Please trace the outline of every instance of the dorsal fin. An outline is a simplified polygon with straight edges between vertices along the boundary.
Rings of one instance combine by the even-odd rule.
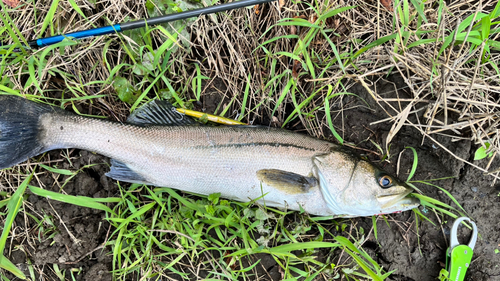
[[[127,122],[128,123],[140,126],[175,126],[198,125],[195,121],[189,117],[178,112],[173,105],[166,101],[154,100],[136,110],[128,117]]]

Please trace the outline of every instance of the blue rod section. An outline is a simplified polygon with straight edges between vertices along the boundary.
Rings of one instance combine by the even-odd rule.
[[[81,39],[90,37],[116,33],[137,28],[143,27],[147,25],[151,26],[177,20],[214,13],[240,8],[253,5],[271,2],[277,0],[241,0],[237,1],[188,11],[146,19],[145,19],[108,26],[81,31],[71,33],[33,40],[28,42],[29,48],[38,48],[47,46],[61,42],[64,38],[71,37],[75,39]]]
[[[120,24],[115,24],[117,25],[108,26],[87,30],[70,33],[63,35],[59,35],[45,38],[37,39],[36,43],[38,47],[43,47],[58,43],[59,42],[68,37],[71,37],[77,39],[81,39],[95,36],[99,36],[108,34],[117,33],[122,31]]]

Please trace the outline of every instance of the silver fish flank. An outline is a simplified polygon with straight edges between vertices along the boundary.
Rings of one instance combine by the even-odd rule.
[[[163,101],[152,101],[134,112],[125,124],[75,115],[68,112],[13,96],[0,96],[0,169],[10,167],[49,150],[68,148],[77,148],[95,152],[112,158],[112,166],[108,176],[121,181],[167,187],[203,195],[218,193],[224,198],[245,202],[258,198],[258,203],[289,210],[303,210],[314,215],[345,217],[367,216],[405,211],[419,206],[418,199],[407,197],[413,190],[367,161],[356,156],[344,148],[322,140],[280,129],[245,126],[203,126],[180,114],[169,104]]]

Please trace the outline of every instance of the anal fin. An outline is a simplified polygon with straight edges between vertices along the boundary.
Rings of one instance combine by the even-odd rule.
[[[126,164],[121,162],[114,159],[111,159],[111,164],[112,164],[110,172],[106,173],[106,176],[110,177],[116,180],[121,181],[133,183],[146,184],[152,184],[146,180],[146,179],[129,168]]]

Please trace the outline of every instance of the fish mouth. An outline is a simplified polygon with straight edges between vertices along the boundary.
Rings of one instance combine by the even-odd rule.
[[[404,192],[399,194],[393,195],[379,196],[378,199],[383,199],[380,201],[387,201],[380,207],[383,209],[394,209],[394,211],[402,211],[411,209],[419,206],[421,201],[416,198],[412,197],[408,197],[413,191],[412,189],[408,189]]]

